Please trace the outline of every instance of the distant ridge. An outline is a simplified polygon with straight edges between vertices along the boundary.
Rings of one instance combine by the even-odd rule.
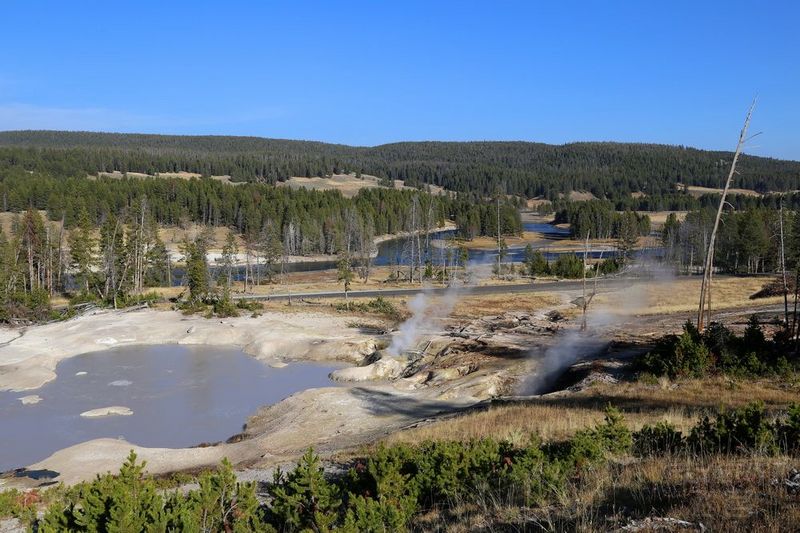
[[[249,137],[202,135],[198,136],[25,130],[0,132],[0,164],[26,164],[29,168],[65,174],[125,171],[149,173],[185,171],[211,175],[230,175],[234,181],[258,181],[272,183],[294,176],[322,176],[345,172],[358,172],[386,179],[399,179],[411,186],[431,184],[455,191],[494,194],[499,188],[508,193],[530,197],[550,197],[576,190],[589,191],[597,197],[615,198],[636,193],[665,195],[676,194],[677,183],[713,188],[719,187],[727,171],[732,153],[658,144],[603,142],[580,142],[558,145],[519,141],[435,141],[401,142],[369,147],[361,147],[319,142]],[[800,189],[800,162],[745,155],[740,163],[736,186],[763,192]]]

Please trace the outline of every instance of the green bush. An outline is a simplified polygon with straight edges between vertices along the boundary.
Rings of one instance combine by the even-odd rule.
[[[343,524],[339,531],[346,533],[375,533],[396,532],[400,533],[407,530],[406,525],[410,517],[405,515],[397,506],[383,497],[372,498],[361,496],[353,496],[350,500]]]
[[[507,456],[503,459],[511,463],[504,473],[503,484],[512,489],[514,493],[518,495],[521,504],[527,506],[544,503],[565,486],[568,477],[572,470],[566,467],[565,462],[555,461],[545,453],[544,448],[539,444],[536,438],[531,445],[511,457]]]
[[[264,305],[258,301],[245,299],[238,299],[236,302],[236,307],[239,309],[246,310],[255,313],[264,310]]]
[[[692,430],[688,438],[688,445],[696,453],[742,453],[773,454],[779,451],[779,442],[774,425],[769,418],[762,403],[754,402],[742,408],[730,411],[722,411],[714,418],[704,417]]]
[[[213,314],[218,317],[222,318],[235,317],[239,317],[239,310],[230,297],[226,296],[221,298],[220,298],[213,301],[212,306]]]
[[[678,431],[675,427],[667,422],[660,422],[653,426],[646,425],[633,435],[633,451],[636,456],[643,457],[654,455],[673,454],[679,453],[685,449],[685,439],[682,432]]]
[[[286,530],[329,531],[337,521],[341,503],[339,487],[326,480],[318,457],[310,449],[303,456],[295,469],[287,474],[277,469],[272,485],[269,490],[272,501],[269,516],[271,523],[277,527]]]
[[[787,411],[785,419],[777,421],[775,425],[776,436],[776,440],[781,450],[785,453],[793,455],[800,455],[800,403],[794,403]]]
[[[546,276],[551,274],[550,266],[543,253],[538,249],[534,251],[531,245],[529,243],[525,249],[524,265],[525,269],[524,273],[530,276]]]
[[[229,462],[224,460],[218,470],[201,474],[197,488],[184,493],[145,476],[133,452],[116,477],[109,474],[58,493],[59,500],[49,505],[42,520],[35,522],[35,508],[17,491],[0,492],[0,516],[20,516],[41,532],[62,531],[319,531],[368,532],[407,531],[419,513],[456,502],[478,503],[488,498],[522,506],[545,505],[563,496],[569,484],[591,475],[596,468],[603,467],[610,456],[632,452],[639,457],[667,454],[800,453],[800,403],[778,417],[768,417],[763,405],[756,403],[700,420],[688,437],[664,422],[630,433],[619,410],[608,407],[604,422],[578,432],[568,441],[543,444],[535,437],[523,448],[488,438],[466,442],[430,441],[414,446],[404,444],[377,447],[368,457],[358,460],[346,475],[326,477],[318,457],[309,449],[293,470],[285,473],[278,470],[267,490],[269,501],[259,505],[253,483],[238,483]]]
[[[4,323],[20,321],[27,322],[38,322],[55,319],[58,316],[53,316],[50,304],[49,293],[44,289],[38,288],[28,292],[17,291],[0,300],[0,323]]]
[[[573,253],[564,253],[559,255],[555,262],[551,266],[551,270],[552,274],[560,278],[566,278],[573,279],[582,278],[584,274],[584,265],[583,260]]]
[[[24,524],[32,524],[36,516],[36,508],[35,504],[39,497],[38,492],[23,493],[16,489],[0,490],[0,519],[9,518],[17,518]]]
[[[671,378],[686,377],[701,377],[707,373],[712,366],[711,354],[696,329],[690,322],[684,326],[684,331],[680,336],[670,335],[659,340],[655,348],[637,359],[637,365],[641,371],[648,372],[658,376],[666,375]]]
[[[596,463],[605,458],[610,454],[624,453],[632,447],[632,436],[630,430],[625,426],[622,414],[616,409],[610,406],[606,410],[606,415],[603,423],[594,428],[578,431],[573,438],[564,445],[560,453],[561,458],[579,469]]]
[[[143,294],[125,294],[122,298],[118,298],[117,303],[119,307],[130,307],[143,304],[152,304],[156,303],[162,299],[158,293],[154,291],[151,291]]]
[[[353,312],[372,313],[381,315],[391,320],[401,320],[403,317],[402,312],[391,302],[382,297],[378,297],[366,302],[356,302],[350,301],[349,306],[344,303],[339,303],[335,304],[335,310],[343,312]]]
[[[794,350],[793,341],[783,332],[779,332],[773,340],[767,340],[755,315],[750,320],[746,329],[742,336],[737,336],[721,324],[712,322],[701,335],[691,322],[686,323],[682,336],[669,335],[659,340],[655,348],[637,359],[637,364],[640,371],[658,376],[666,375],[672,378],[683,377],[701,377],[711,372],[720,372],[734,376],[743,377],[780,375],[788,378],[797,370],[798,358],[789,359],[784,355]]]
[[[616,258],[610,258],[605,260],[598,262],[595,268],[596,272],[601,275],[605,275],[617,273],[622,267],[622,261]]]
[[[145,463],[137,463],[135,453],[131,452],[118,475],[99,476],[92,482],[79,484],[67,490],[62,501],[51,505],[38,525],[38,529],[41,533],[68,531],[98,532],[105,531],[133,532],[186,531],[232,531],[237,532],[260,531],[275,531],[262,520],[255,495],[254,484],[237,483],[230,462],[224,461],[218,471],[204,474],[200,479],[200,489],[190,491],[185,495],[177,491],[163,497],[155,481],[143,475]]]

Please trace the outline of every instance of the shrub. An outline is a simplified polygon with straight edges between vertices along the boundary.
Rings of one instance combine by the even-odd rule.
[[[622,414],[616,409],[610,406],[606,410],[606,415],[603,423],[598,425],[594,428],[578,431],[572,439],[566,443],[561,455],[567,461],[578,468],[582,468],[598,462],[609,454],[618,454],[629,450],[632,445],[632,437],[629,429],[625,426]]]
[[[667,422],[660,422],[653,426],[645,425],[642,429],[633,434],[633,450],[634,454],[640,457],[644,457],[653,455],[674,454],[684,450],[685,448],[685,439],[682,433],[673,426]]]
[[[684,377],[700,377],[706,374],[712,367],[712,360],[710,352],[703,342],[699,333],[690,322],[684,326],[684,332],[679,336],[672,335],[660,339],[655,348],[637,359],[637,365],[640,370],[654,374],[658,376],[666,375],[671,378]]]
[[[380,496],[375,499],[362,496],[352,496],[346,513],[343,526],[340,530],[344,533],[370,533],[401,532],[406,531],[406,524],[410,517],[405,514],[394,504],[390,502],[385,498]]]
[[[273,499],[269,514],[270,520],[276,527],[293,530],[327,531],[336,523],[341,503],[338,486],[330,483],[326,480],[318,457],[309,449],[303,456],[295,469],[285,475],[280,469],[276,471],[269,493]]]
[[[728,454],[745,452],[763,454],[775,454],[779,449],[775,429],[769,419],[762,403],[755,402],[736,410],[720,412],[713,420],[706,415],[692,430],[688,439],[688,444],[695,453],[721,453]]]
[[[584,267],[583,260],[576,255],[571,253],[566,253],[558,255],[558,257],[551,267],[551,270],[554,275],[560,278],[581,278],[584,273]]]
[[[18,291],[9,295],[0,302],[0,323],[13,322],[39,322],[56,318],[52,313],[48,292],[40,287],[29,292]]]
[[[205,531],[261,532],[274,531],[265,521],[255,494],[255,486],[251,483],[239,483],[229,461],[224,458],[217,472],[204,472],[199,478],[199,489],[190,491],[186,497],[180,496],[177,491],[169,498],[166,505],[168,521],[167,531],[195,531],[199,526]]]
[[[595,268],[597,273],[602,275],[606,275],[616,273],[622,268],[622,264],[620,260],[616,258],[611,258],[598,262]]]
[[[800,403],[795,403],[788,409],[784,420],[777,421],[775,425],[776,439],[778,445],[783,452],[788,454],[795,455],[800,454]]]
[[[32,491],[28,493],[21,492],[16,489],[10,489],[8,490],[0,491],[0,519],[7,518],[17,518],[24,524],[32,524],[36,516],[36,509],[35,505],[39,499],[39,495],[37,491]]]
[[[238,308],[228,296],[218,299],[213,302],[212,307],[214,315],[221,318],[238,317],[239,313]]]
[[[122,299],[118,299],[118,306],[123,307],[129,307],[142,304],[152,304],[161,300],[161,296],[155,291],[151,291],[143,294],[125,294]]]
[[[203,474],[199,480],[200,488],[185,495],[178,491],[164,497],[153,479],[143,475],[145,463],[137,463],[135,453],[131,452],[118,475],[105,474],[88,483],[82,483],[67,490],[61,503],[51,505],[38,525],[38,530],[42,532],[69,531],[204,531],[262,532],[275,531],[262,520],[255,494],[253,483],[237,483],[230,463],[224,459],[218,471]]]
[[[712,371],[719,371],[736,376],[756,376],[779,375],[788,377],[796,370],[797,361],[791,361],[783,355],[794,343],[787,335],[779,332],[772,341],[767,340],[757,318],[752,316],[744,333],[740,338],[721,324],[712,322],[702,335],[690,321],[686,323],[682,336],[666,336],[659,340],[655,348],[637,359],[639,371],[652,373],[658,376],[666,375],[672,378],[681,377],[701,377]]]
[[[249,311],[255,313],[264,309],[264,305],[258,301],[243,299],[238,299],[236,302],[236,308]]]
[[[529,506],[544,502],[562,489],[571,470],[565,467],[565,463],[552,460],[545,452],[542,446],[538,443],[538,439],[533,439],[532,444],[523,449],[520,453],[503,458],[511,465],[504,473],[504,484],[520,497],[522,505]]]
[[[403,317],[402,312],[391,302],[381,297],[365,302],[350,302],[349,307],[344,303],[339,303],[334,306],[337,311],[347,312],[351,312],[355,311],[365,313],[373,313],[381,315],[392,320],[401,320]]]
[[[167,523],[163,499],[158,493],[154,482],[143,477],[144,463],[137,464],[135,454],[132,450],[117,476],[109,474],[99,476],[92,482],[78,485],[67,492],[65,507],[52,506],[44,517],[39,531],[156,531],[166,529]]]

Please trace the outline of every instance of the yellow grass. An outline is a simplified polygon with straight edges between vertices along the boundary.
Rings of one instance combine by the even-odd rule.
[[[595,425],[603,420],[605,412],[601,409],[565,406],[531,403],[522,405],[504,405],[492,407],[487,410],[443,420],[393,434],[386,439],[386,443],[418,443],[428,440],[448,440],[467,441],[472,439],[489,437],[502,440],[508,440],[517,444],[525,444],[533,434],[546,441],[566,440],[578,431]],[[687,429],[693,425],[695,419],[679,409],[669,409],[655,413],[636,413],[626,414],[626,420],[631,427],[638,428],[645,424],[652,424],[665,419],[680,428]]]
[[[596,199],[596,197],[591,192],[585,191],[570,191],[568,194],[569,199],[572,201],[586,201]]]
[[[278,182],[278,186],[294,188],[303,188],[317,190],[338,190],[346,197],[353,197],[362,189],[380,187],[380,179],[377,177],[363,174],[361,179],[357,178],[355,174],[350,174],[335,174],[329,177],[291,177],[287,180],[282,182]],[[434,194],[442,194],[445,190],[439,186],[430,185],[430,191]],[[395,188],[402,189],[411,189],[410,187],[406,187],[403,180],[395,180],[394,183]]]
[[[119,171],[111,172],[98,172],[96,176],[117,179],[121,179],[125,177],[141,179],[149,178],[176,179],[181,179],[185,180],[201,178],[201,174],[183,171],[177,172],[164,172],[153,175],[144,173],[134,172],[128,172],[125,174]],[[229,175],[220,175],[218,176],[210,176],[210,178],[216,180],[232,185],[237,185],[242,182],[232,182]],[[89,175],[89,179],[95,179],[95,176]]]
[[[697,186],[687,186],[679,183],[677,186],[679,190],[686,190],[693,196],[698,197],[707,194],[721,194],[723,191],[719,188],[713,188]],[[755,190],[736,188],[729,188],[729,194],[737,194],[749,196],[763,196]]]
[[[701,281],[700,277],[690,278],[677,278],[671,281],[667,280],[657,281],[647,284],[643,283],[637,284],[624,291],[600,294],[594,300],[595,305],[604,306],[631,314],[646,315],[672,313],[692,311],[697,309]],[[764,278],[750,278],[726,277],[715,279],[712,284],[712,310],[719,310],[745,306],[757,307],[782,303],[782,297],[775,297],[753,300],[748,298],[760,289],[768,280]]]
[[[645,215],[649,217],[653,228],[657,228],[663,226],[666,222],[668,216],[674,213],[679,221],[683,221],[686,217],[687,211],[657,211],[653,212],[645,211],[638,211],[637,213],[641,216]]]
[[[470,250],[497,250],[497,238],[489,236],[480,236],[467,241],[461,241],[459,244]],[[545,237],[540,233],[527,231],[521,236],[508,236],[502,237],[508,247],[523,246],[529,243],[540,241]]]
[[[229,228],[218,226],[211,227],[207,229],[199,224],[190,223],[184,227],[174,226],[160,227],[158,231],[160,237],[169,250],[177,250],[184,241],[188,240],[193,240],[200,235],[205,230],[210,232],[211,239],[209,246],[209,251],[218,251],[224,246],[229,232]],[[243,250],[244,244],[243,239],[234,230],[235,239],[240,250]]]
[[[560,295],[553,293],[519,293],[511,295],[505,294],[491,294],[475,296],[468,296],[460,299],[456,305],[451,315],[456,318],[467,319],[499,314],[510,311],[522,311],[530,313],[554,308],[562,305],[564,301]]]
[[[665,381],[655,386],[639,382],[596,385],[579,393],[562,396],[543,397],[519,403],[495,405],[486,410],[469,413],[399,432],[386,438],[387,442],[417,443],[432,439],[458,440],[462,441],[490,436],[498,439],[525,440],[530,434],[536,434],[546,441],[566,439],[581,429],[592,426],[603,419],[605,407],[610,404],[622,410],[628,426],[635,431],[644,425],[666,420],[684,432],[689,430],[703,414],[721,407],[740,407],[752,401],[763,401],[769,409],[784,409],[797,400],[800,384],[775,383],[771,380],[753,381],[740,381],[719,377],[673,382]]]

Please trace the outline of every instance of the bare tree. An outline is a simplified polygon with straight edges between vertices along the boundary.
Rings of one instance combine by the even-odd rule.
[[[701,331],[704,327],[706,317],[710,322],[711,306],[711,287],[715,241],[722,213],[726,203],[726,198],[736,171],[736,165],[745,143],[748,139],[747,132],[756,102],[754,99],[745,118],[744,124],[739,136],[739,138],[730,169],[720,200],[712,232],[708,244],[702,281],[701,286],[697,325]]]
[[[780,265],[782,274],[784,305],[784,327],[788,328],[789,324],[788,297],[789,290],[788,288],[786,267],[785,252],[784,218],[783,203],[782,198],[781,201],[779,214],[780,242]]]

